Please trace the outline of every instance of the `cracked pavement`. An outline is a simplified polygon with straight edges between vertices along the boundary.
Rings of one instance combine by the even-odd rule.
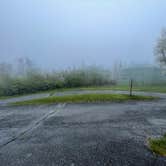
[[[152,101],[140,102],[109,103],[87,104],[58,104],[31,106],[8,106],[7,104],[13,101],[24,100],[30,97],[28,96],[4,100],[0,101],[0,165],[3,166],[166,166],[166,158],[153,154],[147,147],[147,139],[150,137],[157,137],[166,133],[166,94],[137,92],[138,94],[158,96],[162,98]],[[58,93],[54,95],[64,95],[82,93],[89,93],[89,91],[85,92],[68,92]],[[39,95],[31,95],[30,98],[34,98],[46,96],[49,94]],[[109,93],[113,91],[93,91],[93,93]]]

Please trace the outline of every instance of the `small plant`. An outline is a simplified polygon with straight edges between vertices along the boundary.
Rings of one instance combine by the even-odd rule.
[[[166,133],[163,137],[154,139],[149,139],[149,146],[152,151],[160,155],[165,156],[166,156]]]

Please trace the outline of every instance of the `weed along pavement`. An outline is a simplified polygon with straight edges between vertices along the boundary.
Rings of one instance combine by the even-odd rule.
[[[138,94],[159,96],[161,98],[149,101],[136,101],[96,103],[72,104],[53,104],[37,105],[17,106],[7,105],[11,102],[33,99],[33,95],[26,97],[13,98],[0,101],[0,166],[166,166],[166,158],[155,154],[148,148],[147,143],[148,138],[163,136],[166,132],[166,94],[137,92]],[[57,96],[79,93],[80,92],[58,92]],[[40,97],[38,94],[35,98]],[[92,93],[100,93],[96,91]],[[49,94],[45,94],[43,97]]]

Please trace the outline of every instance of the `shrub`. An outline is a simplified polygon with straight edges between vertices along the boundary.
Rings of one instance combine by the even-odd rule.
[[[31,93],[41,91],[50,90],[58,88],[70,88],[77,87],[90,86],[109,85],[116,84],[114,83],[116,82],[111,80],[110,72],[96,67],[86,67],[88,68],[72,69],[68,70],[59,72],[47,73],[43,73],[39,71],[32,72],[28,72],[26,75],[18,76],[17,75],[13,76],[4,77],[0,77],[0,95],[3,96],[9,96],[14,95]]]

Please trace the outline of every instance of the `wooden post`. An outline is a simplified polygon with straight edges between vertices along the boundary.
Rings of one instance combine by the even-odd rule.
[[[130,96],[132,96],[133,83],[133,80],[131,78],[130,83]]]

